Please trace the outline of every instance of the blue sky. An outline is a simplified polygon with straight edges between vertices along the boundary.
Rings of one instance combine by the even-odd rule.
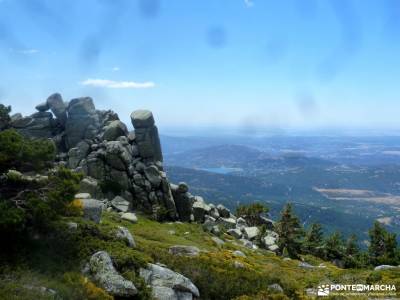
[[[53,92],[60,92],[66,100],[81,96],[92,96],[98,108],[113,108],[124,121],[128,121],[130,112],[140,107],[153,110],[161,131],[173,128],[193,129],[206,127],[221,128],[231,127],[249,130],[264,128],[294,129],[353,128],[400,130],[400,55],[400,1],[394,0],[246,0],[0,0],[0,103],[12,104],[14,112],[32,113],[36,104],[44,100]]]

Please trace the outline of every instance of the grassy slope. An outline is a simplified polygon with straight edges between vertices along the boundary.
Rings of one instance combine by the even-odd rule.
[[[212,240],[210,234],[204,232],[199,224],[165,223],[161,224],[140,216],[137,225],[122,221],[115,213],[105,213],[101,226],[74,218],[79,224],[79,230],[73,234],[64,233],[49,240],[44,238],[33,244],[25,258],[14,261],[2,266],[0,285],[0,299],[53,299],[44,295],[40,292],[22,286],[45,286],[57,290],[64,299],[109,299],[105,293],[83,279],[79,274],[82,259],[99,250],[107,250],[112,256],[117,267],[123,275],[134,281],[139,288],[143,290],[143,283],[136,275],[138,268],[148,262],[162,262],[170,268],[187,276],[199,287],[202,299],[230,299],[243,295],[249,295],[251,300],[258,291],[266,291],[275,299],[306,299],[305,288],[315,288],[322,283],[367,283],[383,282],[400,285],[400,272],[392,271],[375,272],[368,270],[341,270],[330,264],[309,256],[304,259],[315,266],[323,262],[326,267],[307,270],[299,268],[296,260],[285,261],[266,251],[252,251],[239,245],[227,235],[220,236],[227,242],[222,246],[218,246]],[[138,248],[133,250],[113,238],[112,232],[116,226],[126,226],[134,236]],[[171,256],[168,252],[168,248],[173,245],[193,245],[203,250],[199,257],[192,258]],[[268,291],[268,284],[279,283],[285,291],[286,296]],[[246,254],[245,258],[232,255],[232,250],[240,250]],[[235,261],[241,262],[245,268],[238,269],[233,266]],[[141,299],[148,299],[149,290],[146,290],[140,295]]]

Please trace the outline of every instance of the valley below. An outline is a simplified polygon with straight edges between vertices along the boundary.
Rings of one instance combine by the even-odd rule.
[[[400,148],[400,137],[293,137],[289,136],[257,138],[231,137],[208,138],[184,137],[168,137],[162,136],[162,140],[168,174],[173,182],[187,181],[193,193],[199,194],[216,203],[222,203],[233,210],[239,205],[257,201],[265,203],[270,207],[272,216],[277,216],[285,203],[292,202],[305,226],[315,222],[321,223],[327,233],[338,230],[346,236],[355,233],[362,240],[366,240],[369,229],[376,219],[387,226],[394,232],[400,233],[400,158],[397,154]]]

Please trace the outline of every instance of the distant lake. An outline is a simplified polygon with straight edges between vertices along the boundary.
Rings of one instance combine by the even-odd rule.
[[[228,174],[234,172],[239,172],[244,170],[240,168],[234,168],[222,167],[218,167],[216,168],[199,168],[199,170],[201,170],[210,172],[220,174]]]

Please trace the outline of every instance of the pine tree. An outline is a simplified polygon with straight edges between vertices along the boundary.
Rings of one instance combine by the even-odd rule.
[[[323,253],[323,233],[321,224],[317,223],[313,223],[310,227],[305,236],[303,247],[305,253],[307,253],[311,254],[315,256],[322,257]]]
[[[397,243],[396,234],[388,232],[383,225],[376,221],[373,226],[369,233],[370,241],[370,245],[368,251],[370,261],[373,265],[384,264],[398,264],[399,262]]]
[[[281,254],[285,247],[290,257],[294,258],[298,258],[299,253],[301,252],[302,240],[304,233],[302,227],[298,218],[294,213],[291,205],[289,202],[284,208],[281,213],[280,220],[277,222],[276,229],[279,236],[278,245]]]
[[[330,260],[334,260],[338,259],[340,260],[344,257],[344,253],[345,249],[343,240],[341,235],[340,232],[335,232],[332,234],[326,239],[325,244],[325,259]]]
[[[386,251],[385,246],[385,240],[387,232],[386,231],[384,227],[377,221],[373,224],[373,228],[369,231],[370,243],[368,250],[368,251],[372,264],[377,264],[380,259],[384,256]]]
[[[346,269],[347,268],[353,268],[358,266],[362,263],[360,262],[359,261],[360,249],[358,245],[357,237],[354,233],[347,239],[345,247],[345,252],[344,260]]]
[[[0,104],[0,130],[1,130],[5,129],[9,127],[9,122],[10,124],[11,119],[9,115],[10,111],[11,113],[11,108],[10,106],[6,106],[2,104]]]

